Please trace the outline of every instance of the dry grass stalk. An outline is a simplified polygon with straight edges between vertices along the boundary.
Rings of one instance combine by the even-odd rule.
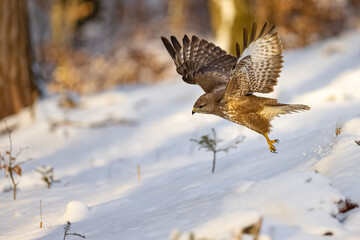
[[[140,175],[140,166],[138,163],[137,167],[138,179],[139,184],[141,180]]]
[[[40,227],[41,229],[43,224],[42,219],[42,202],[40,199]]]

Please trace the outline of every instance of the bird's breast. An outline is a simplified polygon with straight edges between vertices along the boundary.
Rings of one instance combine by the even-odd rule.
[[[258,112],[261,108],[256,102],[250,101],[246,98],[232,98],[234,99],[229,99],[229,101],[228,102],[224,104],[224,111],[227,119],[234,122],[239,124],[244,125],[244,121],[243,119],[247,117],[249,114],[253,114]]]

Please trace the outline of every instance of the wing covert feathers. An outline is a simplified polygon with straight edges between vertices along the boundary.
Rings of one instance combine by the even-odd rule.
[[[252,29],[249,41],[248,40],[247,28],[244,28],[244,43],[243,48],[239,50],[240,54],[241,54],[234,69],[231,73],[231,78],[228,85],[227,94],[242,96],[250,94],[254,92],[267,93],[272,92],[274,87],[277,83],[277,79],[280,75],[283,61],[282,50],[282,46],[274,25],[268,28],[266,22],[257,36],[256,37],[257,25],[258,24],[254,23]],[[231,81],[235,81],[235,83],[230,84]]]

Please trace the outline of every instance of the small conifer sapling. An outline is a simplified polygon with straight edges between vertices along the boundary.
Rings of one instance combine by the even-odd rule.
[[[36,168],[36,172],[40,173],[42,175],[41,180],[45,182],[46,183],[48,188],[50,189],[53,183],[57,183],[61,181],[57,179],[56,180],[54,179],[53,168],[52,166],[44,166]]]
[[[236,148],[237,144],[241,143],[244,139],[243,137],[239,138],[236,139],[221,147],[218,147],[218,143],[222,142],[222,140],[217,138],[215,129],[213,128],[212,127],[213,138],[208,135],[204,135],[199,138],[201,139],[189,139],[192,141],[196,142],[199,146],[199,150],[203,148],[203,149],[207,149],[205,150],[213,152],[213,160],[212,173],[214,173],[215,169],[216,160],[216,156],[218,152],[228,152],[231,148]]]

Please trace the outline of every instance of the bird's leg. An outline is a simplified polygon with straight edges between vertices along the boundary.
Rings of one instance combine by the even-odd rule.
[[[264,136],[265,137],[267,142],[269,146],[270,151],[273,153],[277,153],[277,151],[274,145],[272,144],[277,143],[279,143],[279,140],[278,139],[272,140],[270,140],[267,133],[265,133]]]

